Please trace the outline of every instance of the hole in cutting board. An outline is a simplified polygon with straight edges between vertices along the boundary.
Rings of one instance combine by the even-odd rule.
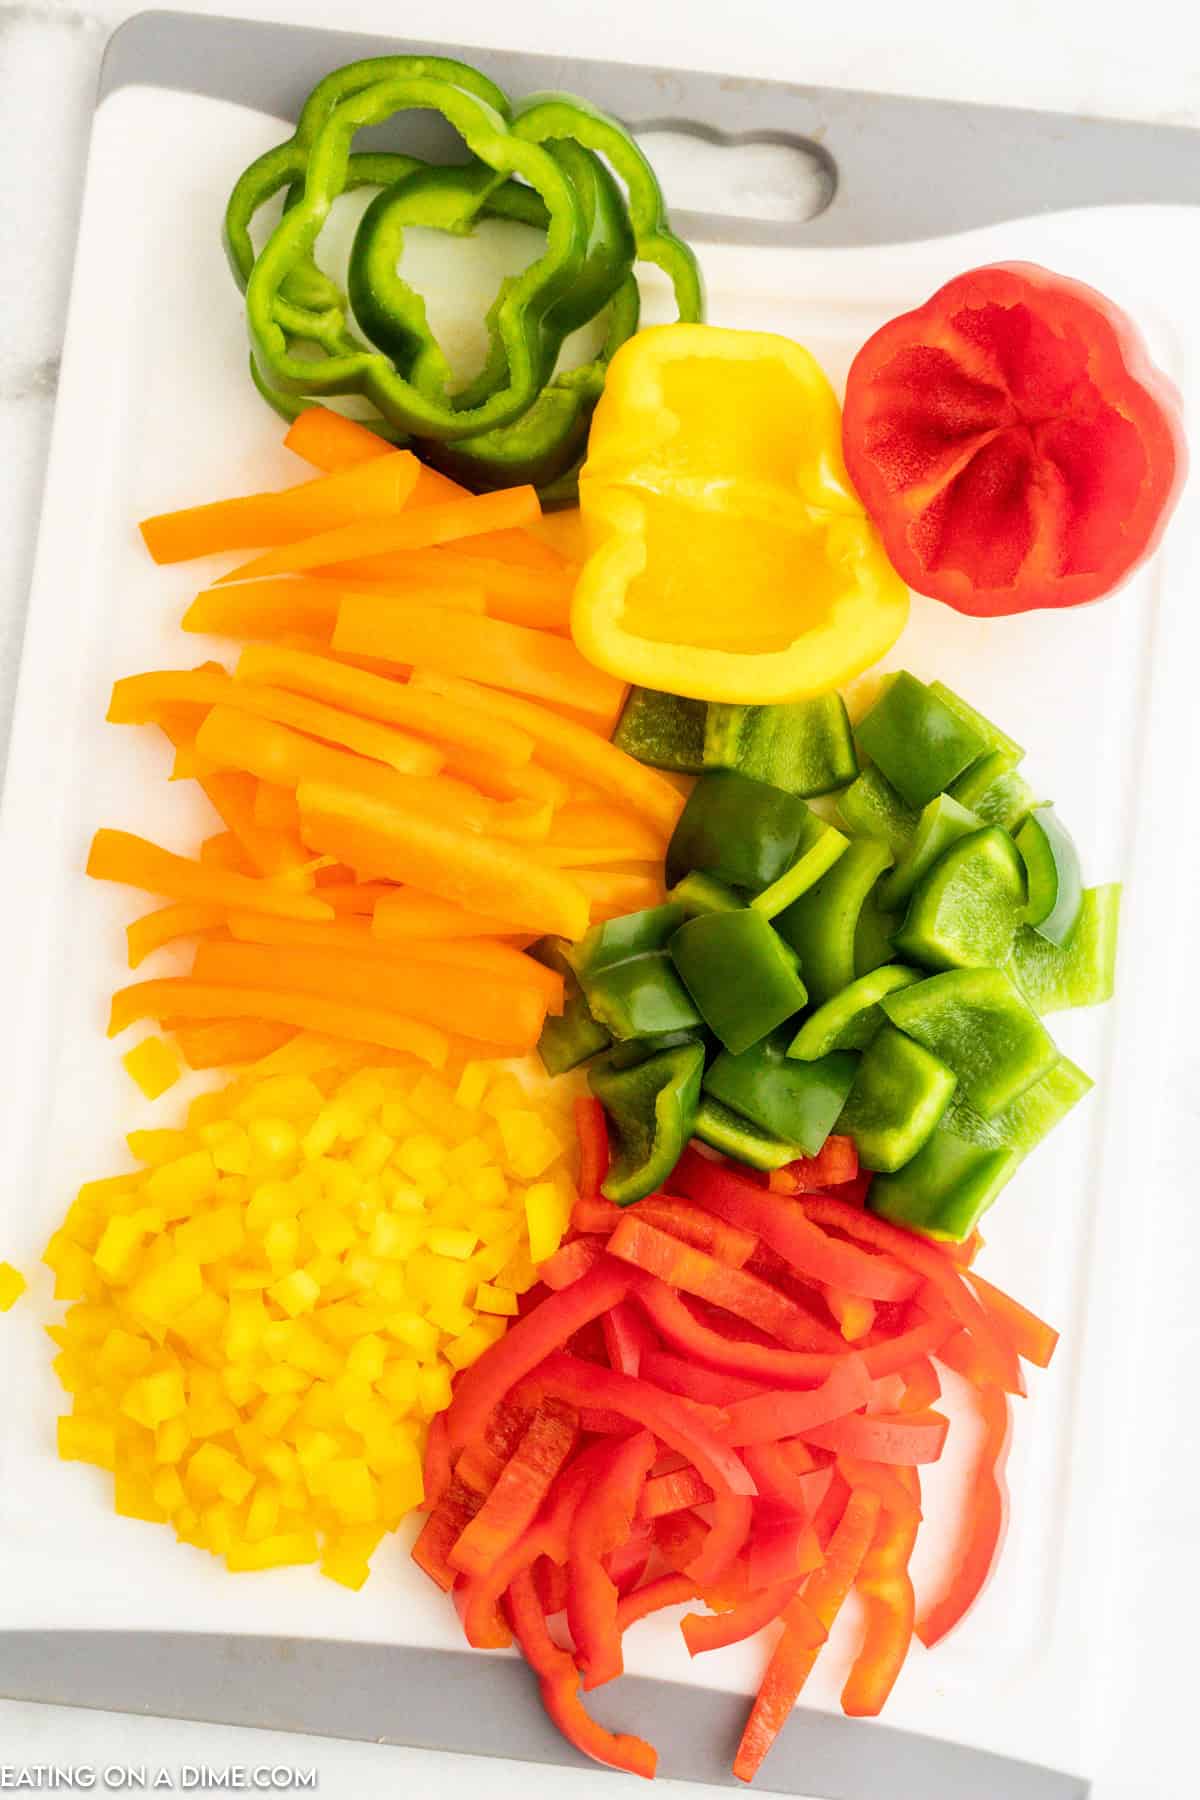
[[[670,208],[775,223],[802,223],[813,220],[829,206],[836,190],[836,164],[823,147],[809,140],[768,134],[730,139],[698,126],[651,125],[637,131],[637,140],[654,166]]]

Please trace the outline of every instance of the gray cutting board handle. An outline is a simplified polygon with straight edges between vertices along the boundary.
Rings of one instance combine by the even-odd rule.
[[[364,56],[435,51],[477,64],[513,97],[555,87],[581,93],[634,128],[691,131],[708,140],[790,143],[810,152],[831,198],[820,215],[801,224],[741,219],[718,213],[674,212],[675,228],[698,241],[752,245],[844,247],[922,240],[1043,213],[1100,205],[1200,204],[1200,132],[1184,128],[788,84],[742,77],[450,45],[165,11],[140,13],[119,28],[109,43],[101,76],[100,98],[134,82],[221,97],[292,119],[308,91],[329,69]],[[387,142],[439,160],[456,160],[462,149],[443,123],[421,113],[398,121]]]

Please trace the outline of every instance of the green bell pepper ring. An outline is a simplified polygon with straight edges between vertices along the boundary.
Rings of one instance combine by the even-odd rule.
[[[539,1057],[547,1073],[554,1077],[575,1068],[611,1045],[611,1036],[607,1029],[595,1020],[581,991],[568,955],[568,940],[547,936],[529,948],[528,955],[564,976],[564,1005],[561,1015],[547,1014],[537,1046]]]
[[[879,967],[854,981],[815,1010],[805,1021],[787,1049],[790,1057],[808,1061],[816,1060],[836,1050],[865,1050],[887,1021],[880,1003],[886,996],[926,979],[922,974],[897,964]]]
[[[799,1146],[801,1154],[811,1156],[818,1154],[845,1104],[856,1073],[858,1058],[849,1052],[836,1052],[811,1064],[787,1059],[786,1051],[791,1033],[785,1028],[766,1037],[738,1056],[723,1051],[704,1074],[704,1093],[781,1140]]]
[[[701,1044],[685,1044],[662,1051],[624,1070],[612,1067],[606,1058],[594,1063],[589,1073],[589,1087],[605,1108],[616,1139],[616,1153],[600,1191],[618,1205],[628,1205],[663,1187],[693,1132],[704,1066],[704,1052]]]
[[[750,1167],[766,1171],[778,1169],[800,1158],[803,1153],[799,1145],[784,1141],[703,1092],[694,1125],[694,1135],[712,1148]]]
[[[731,886],[758,891],[768,886],[792,866],[806,837],[814,835],[814,816],[802,800],[730,770],[705,772],[697,781],[678,820],[667,850],[666,877],[671,887],[693,870],[705,871]]]
[[[1121,889],[1118,883],[1084,890],[1079,918],[1067,946],[1059,948],[1026,924],[1016,932],[1008,969],[1036,1012],[1043,1014],[1075,1007],[1096,1005],[1111,999],[1114,991]]]
[[[775,919],[775,928],[797,953],[811,999],[821,1005],[856,979],[856,937],[863,908],[880,875],[891,865],[892,855],[885,842],[870,838],[853,840],[826,875]]]
[[[637,760],[650,766],[691,774],[700,774],[704,767],[706,703],[633,685],[612,738],[613,743]]]
[[[886,779],[910,806],[920,808],[949,786],[950,782],[986,751],[986,743],[978,731],[912,675],[902,671],[892,678],[879,699],[857,724],[856,735],[859,748],[869,756]]]
[[[668,950],[678,973],[709,1028],[728,1050],[738,1055],[803,1008],[808,996],[794,955],[763,916],[748,907],[699,916],[684,924],[672,938]]]
[[[920,814],[915,834],[907,850],[898,860],[895,869],[881,880],[879,890],[880,903],[893,910],[904,907],[917,883],[948,848],[960,838],[980,829],[982,822],[962,803],[949,794],[943,794],[930,801]]]
[[[955,1074],[927,1049],[886,1022],[861,1057],[855,1080],[837,1124],[838,1133],[852,1137],[862,1166],[873,1171],[892,1172],[910,1161],[932,1135],[948,1106],[956,1086]]]
[[[1001,1111],[1056,1064],[1059,1054],[1053,1040],[1007,974],[1000,968],[955,969],[884,996],[879,1003],[890,1021],[946,1064],[957,1075],[960,1094],[986,1119]]]
[[[1062,949],[1069,943],[1082,911],[1083,891],[1080,860],[1076,844],[1049,804],[1032,810],[1016,837],[1017,847],[1026,866],[1028,899],[1025,922],[1051,943]]]
[[[906,854],[914,838],[918,823],[918,810],[907,805],[875,767],[869,767],[838,797],[837,812],[842,822],[853,835],[882,838],[897,859]]]
[[[844,701],[836,692],[803,701],[771,706],[713,703],[708,706],[704,745],[704,764],[712,768],[731,768],[803,798],[819,796],[846,787],[859,773],[852,732]]]
[[[914,887],[904,921],[894,940],[897,950],[907,959],[934,968],[1001,966],[1007,959],[1027,902],[1024,866],[1012,838],[1000,827],[988,827],[963,837],[949,847]]]

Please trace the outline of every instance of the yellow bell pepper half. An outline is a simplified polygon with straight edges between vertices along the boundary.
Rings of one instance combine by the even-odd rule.
[[[589,553],[576,588],[570,621],[578,649],[600,668],[640,685],[700,699],[748,703],[784,703],[828,690],[862,671],[886,653],[905,625],[910,599],[848,479],[840,449],[840,407],[821,368],[804,348],[783,336],[680,323],[639,332],[615,356],[593,421],[579,498]]]

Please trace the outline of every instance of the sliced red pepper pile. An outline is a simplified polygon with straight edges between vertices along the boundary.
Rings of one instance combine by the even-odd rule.
[[[1053,1331],[950,1254],[865,1212],[857,1162],[847,1141],[768,1185],[692,1146],[672,1173],[672,1191],[625,1210],[598,1199],[596,1103],[581,1102],[578,1120],[586,1175],[569,1238],[506,1336],[458,1378],[452,1403],[429,1437],[427,1518],[413,1557],[455,1600],[470,1644],[495,1649],[516,1641],[537,1677],[546,1709],[574,1746],[598,1761],[649,1778],[657,1765],[653,1746],[594,1722],[580,1696],[623,1673],[623,1632],[653,1612],[690,1604],[680,1629],[693,1657],[775,1628],[777,1639],[732,1767],[751,1781],[786,1721],[849,1594],[863,1600],[863,1635],[841,1697],[847,1715],[878,1715],[897,1680],[915,1635],[931,1647],[965,1616],[995,1564],[1004,1525],[1003,1463],[1011,1427],[1010,1395],[1024,1393],[1021,1360],[1045,1367],[1057,1342]],[[938,1360],[967,1380],[983,1429],[943,1590],[917,1597],[908,1570],[922,1518],[919,1467],[940,1458],[950,1422],[939,1411]]]

